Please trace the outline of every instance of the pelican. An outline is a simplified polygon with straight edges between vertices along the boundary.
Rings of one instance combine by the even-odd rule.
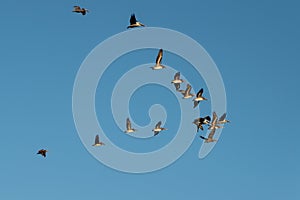
[[[44,157],[46,157],[46,152],[47,154],[48,150],[42,149],[38,151],[37,154],[40,154]]]
[[[106,145],[102,142],[100,142],[99,135],[96,135],[95,139],[95,143],[91,146],[99,146]]]
[[[74,6],[74,8],[72,12],[81,13],[82,15],[86,15],[87,11],[88,12],[90,11],[84,8],[80,8],[80,6]]]
[[[126,121],[126,128],[128,129],[123,132],[128,133],[132,133],[136,131],[137,130],[131,127],[131,123],[129,118],[127,118]]]
[[[161,61],[163,56],[163,49],[160,49],[156,59],[156,65],[152,67],[150,67],[154,70],[158,70],[166,68],[165,66],[161,65]]]
[[[199,132],[199,129],[204,130],[203,126],[201,125],[205,124],[209,124],[211,119],[209,116],[205,116],[207,117],[201,118],[201,117],[194,120],[193,122],[197,127],[197,132]]]
[[[177,91],[178,91],[180,87],[180,83],[183,83],[185,81],[181,79],[180,78],[180,72],[177,72],[174,77],[174,78],[175,79],[170,82],[173,83]]]
[[[213,137],[215,133],[215,130],[217,129],[213,129],[213,131],[212,129],[207,138],[203,136],[200,136],[201,139],[205,140],[205,143],[215,142],[218,140],[214,139],[213,138]]]
[[[127,28],[127,29],[129,28],[142,27],[140,26],[144,27],[145,25],[141,23],[136,20],[135,14],[132,14],[130,18],[130,24]]]
[[[194,108],[201,102],[199,101],[208,100],[206,98],[202,96],[203,92],[203,88],[201,88],[197,94],[195,99],[193,99],[194,103]]]
[[[216,113],[214,111],[213,114],[213,118],[209,128],[207,129],[211,130],[220,128],[224,128],[221,126],[217,125],[218,122],[218,118]]]
[[[183,94],[183,98],[185,99],[190,98],[194,96],[195,95],[190,93],[190,92],[192,88],[190,84],[187,84],[187,86],[186,90],[178,90],[179,92]]]
[[[160,120],[156,125],[154,129],[152,131],[154,132],[154,136],[157,136],[155,135],[159,134],[159,132],[163,130],[168,130],[165,128],[161,127],[162,122]]]
[[[219,119],[217,123],[220,124],[230,123],[230,121],[226,119],[226,113],[224,113]]]

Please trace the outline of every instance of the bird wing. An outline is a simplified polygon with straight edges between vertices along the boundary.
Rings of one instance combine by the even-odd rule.
[[[216,124],[218,118],[216,112],[213,112],[213,115],[212,124]]]
[[[126,121],[126,126],[127,130],[131,130],[131,123],[128,117]]]
[[[160,64],[163,56],[163,51],[164,50],[160,49],[156,59],[156,64]]]
[[[194,101],[194,109],[199,103],[199,101]]]
[[[212,129],[208,136],[208,138],[211,138],[212,139],[215,133],[215,130],[217,129]]]
[[[177,72],[174,76],[174,80],[179,80],[180,78],[180,72]]]
[[[130,18],[130,23],[131,25],[136,24],[137,20],[136,19],[135,14],[132,14]]]
[[[211,117],[210,116],[207,116],[203,118],[210,122],[211,121]]]
[[[160,128],[160,127],[162,123],[161,121],[160,121],[156,124],[155,129]]]
[[[178,92],[182,93],[184,96],[186,91],[184,90],[178,90]]]
[[[99,144],[100,142],[99,135],[96,135],[95,138],[95,144]]]
[[[201,97],[203,93],[203,88],[201,88],[197,94],[197,97]]]
[[[219,121],[223,121],[226,117],[226,113],[224,113],[219,119]]]
[[[190,84],[187,84],[187,86],[186,93],[189,94],[190,94],[190,92],[192,88]]]
[[[203,136],[200,136],[201,139],[206,140],[208,139]]]
[[[200,123],[200,118],[198,118],[194,120],[193,123],[197,125]]]
[[[174,83],[174,85],[177,91],[178,89],[179,91],[180,85],[180,83]]]

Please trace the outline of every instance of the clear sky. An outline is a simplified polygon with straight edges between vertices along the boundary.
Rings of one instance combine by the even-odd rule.
[[[1,67],[0,80],[1,96],[0,113],[0,130],[1,134],[0,147],[0,199],[21,199],[36,200],[71,199],[75,200],[88,199],[204,199],[217,200],[221,199],[236,200],[271,199],[276,200],[300,198],[299,134],[296,127],[299,116],[299,71],[300,33],[299,2],[295,0],[227,1],[190,1],[158,1],[93,1],[86,0],[50,1],[32,0],[26,1],[2,0],[0,16],[0,55]],[[188,151],[173,164],[164,169],[146,174],[132,174],[120,172],[103,165],[88,152],[80,140],[75,127],[72,112],[72,94],[75,78],[81,64],[92,49],[109,37],[126,30],[131,12],[135,14],[140,21],[151,27],[162,27],[179,31],[191,37],[203,46],[218,66],[226,89],[228,119],[232,121],[224,129],[219,141],[211,153],[203,160],[198,159],[198,152],[203,141],[197,136]],[[136,151],[154,150],[172,139],[170,131],[160,135],[161,143],[143,148],[141,144],[135,147],[126,145],[121,139],[130,140],[125,135],[111,136],[114,142],[129,150]],[[133,63],[139,65],[147,61],[154,62],[157,51],[149,49],[148,53],[138,52],[142,61]],[[132,108],[132,115],[139,125],[145,125],[149,121],[141,119],[143,108],[141,103],[138,108]],[[85,16],[72,13],[73,5],[79,5],[91,11]],[[113,64],[131,65],[132,55],[128,55],[128,60],[122,57]],[[46,159],[35,153],[41,148],[50,149]],[[170,64],[177,61],[174,55],[166,53],[165,62]],[[106,106],[100,100],[100,93],[97,93],[97,112]],[[143,91],[138,91],[133,99],[132,105],[140,100]],[[209,101],[204,106],[204,112],[209,113]],[[148,93],[154,92],[148,86],[143,89]],[[168,127],[176,127],[177,123],[168,122]],[[106,123],[99,113],[100,123]]]

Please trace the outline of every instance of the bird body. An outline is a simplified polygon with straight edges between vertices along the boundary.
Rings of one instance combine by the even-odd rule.
[[[95,143],[91,146],[99,146],[106,145],[104,143],[100,141],[99,136],[100,135],[96,135],[95,138]]]
[[[140,27],[144,27],[145,25],[140,22],[138,22],[135,16],[135,14],[132,14],[130,18],[130,24],[127,28],[127,29],[130,28]]]
[[[136,131],[137,130],[131,127],[131,123],[129,118],[127,118],[126,121],[126,130],[123,132],[128,133],[132,133]]]
[[[88,12],[90,11],[84,8],[79,7],[81,6],[74,6],[74,8],[72,12],[81,13],[82,15],[86,15],[87,11]]]
[[[210,130],[222,128],[224,127],[217,125],[218,121],[218,118],[216,112],[213,112],[213,118],[209,128],[208,129]]]
[[[175,79],[170,82],[173,83],[177,91],[180,89],[180,84],[184,82],[184,80],[182,79],[180,79],[180,72],[177,72],[174,77],[174,78]]]
[[[48,150],[42,149],[38,151],[37,154],[40,154],[44,157],[46,157],[46,152],[47,154]]]
[[[160,49],[156,59],[156,63],[155,66],[150,67],[154,70],[158,70],[166,68],[165,66],[161,64],[161,61],[163,57],[163,49]]]
[[[213,137],[215,133],[215,129],[213,129],[209,134],[207,138],[203,136],[200,136],[201,139],[205,140],[205,143],[216,142],[217,140],[213,138]]]
[[[193,121],[193,122],[197,127],[197,131],[198,133],[199,129],[204,130],[203,125],[208,124],[209,124],[211,119],[209,118],[211,117],[207,116],[203,118],[198,118]]]
[[[160,120],[156,125],[154,129],[152,131],[154,132],[154,136],[158,135],[162,130],[168,130],[165,128],[161,127],[162,122]]]
[[[187,86],[186,90],[177,90],[181,93],[182,93],[184,99],[185,99],[191,98],[195,95],[190,93],[190,92],[192,88],[190,84],[187,84]]]
[[[201,102],[199,101],[208,100],[206,98],[202,96],[203,92],[203,88],[201,88],[197,94],[195,99],[193,99],[194,103],[194,108]]]
[[[230,121],[226,119],[226,113],[224,113],[219,119],[217,123],[220,124],[230,123]]]

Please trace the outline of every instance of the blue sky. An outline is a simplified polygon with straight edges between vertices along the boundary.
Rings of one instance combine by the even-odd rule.
[[[1,89],[0,142],[1,173],[0,182],[0,199],[85,199],[90,198],[121,199],[167,199],[246,199],[299,199],[300,174],[298,141],[300,137],[295,128],[298,119],[299,51],[300,20],[299,11],[300,3],[295,0],[283,1],[264,0],[260,1],[161,1],[154,0],[150,2],[133,1],[127,2],[116,1],[100,2],[84,0],[70,1],[42,1],[34,0],[28,1],[5,0],[1,1],[0,26],[1,33],[0,42],[1,67],[0,84]],[[149,26],[169,28],[183,33],[193,38],[205,48],[217,65],[222,75],[226,89],[228,118],[233,122],[225,127],[221,138],[209,156],[202,160],[197,157],[202,141],[197,137],[186,153],[173,164],[162,170],[146,174],[129,174],[116,171],[105,166],[91,156],[79,139],[72,116],[72,92],[76,74],[82,62],[92,49],[107,38],[125,30],[130,16],[134,12],[139,20]],[[78,5],[88,8],[91,12],[84,16],[71,12],[73,5]],[[34,154],[42,147],[50,150],[46,159]],[[142,63],[148,59],[147,55],[140,51]],[[148,50],[150,54],[156,56],[156,51]],[[209,111],[208,102],[205,109],[205,113]],[[136,110],[137,117],[141,114]]]

